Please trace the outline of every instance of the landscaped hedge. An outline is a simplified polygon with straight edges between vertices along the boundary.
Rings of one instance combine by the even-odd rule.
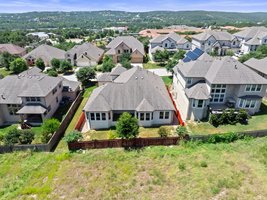
[[[220,125],[225,125],[229,124],[234,125],[238,123],[242,124],[246,124],[248,123],[249,115],[245,110],[239,110],[238,113],[233,109],[229,110],[225,110],[222,114],[211,114],[209,122],[214,126],[217,127]]]

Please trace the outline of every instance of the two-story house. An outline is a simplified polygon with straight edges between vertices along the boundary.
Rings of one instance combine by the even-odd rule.
[[[91,43],[86,42],[82,44],[74,46],[73,48],[66,52],[65,58],[69,61],[72,65],[80,67],[90,66],[94,66],[98,64],[102,58],[104,53],[104,50],[99,48],[93,44]]]
[[[227,108],[241,109],[245,109],[252,115],[259,111],[262,99],[264,97],[267,86],[267,80],[257,74],[257,73],[231,57],[217,58],[210,57],[208,54],[204,53],[199,59],[185,63],[181,62],[174,68],[173,83],[173,95],[184,120],[201,120],[207,117],[209,112],[216,112],[221,111]]]
[[[39,46],[27,54],[23,57],[26,61],[28,65],[33,66],[34,66],[37,59],[40,58],[44,61],[46,67],[52,66],[51,65],[51,60],[54,58],[61,60],[64,60],[66,52],[65,51],[49,45],[44,44]]]
[[[80,84],[77,82],[70,82],[67,80],[60,77],[51,77],[45,74],[43,74],[39,68],[34,67],[17,75],[11,75],[4,78],[0,80],[0,126],[6,124],[18,123],[21,121],[25,122],[31,125],[38,125],[42,123],[45,119],[51,118],[58,108],[63,97],[65,96],[69,98],[75,98],[78,93]]]
[[[190,42],[184,38],[173,32],[172,33],[161,35],[158,36],[150,40],[149,48],[149,52],[151,52],[152,53],[156,51],[154,50],[156,47],[160,47],[167,50],[171,51],[184,50],[190,50],[192,45],[191,46],[191,42]]]
[[[267,45],[267,28],[262,26],[260,27],[249,27],[242,31],[238,32],[234,34],[238,39],[240,42],[240,51],[244,53],[245,54],[254,51],[261,45]]]
[[[193,35],[192,40],[192,49],[197,48],[198,48],[208,53],[212,52],[216,52],[218,56],[222,56],[226,55],[228,50],[230,50],[236,53],[239,49],[239,41],[236,37],[229,33],[225,31],[206,30],[205,32],[195,35]]]
[[[145,57],[144,47],[142,43],[134,37],[132,36],[118,36],[109,43],[106,47],[109,50],[104,54],[112,57],[114,63],[116,63],[120,62],[120,58],[123,53],[127,53],[131,54],[131,62],[134,63],[143,63],[144,55]]]
[[[123,112],[127,112],[138,119],[139,125],[147,127],[170,124],[172,124],[175,115],[175,109],[164,83],[160,77],[149,71],[139,67],[134,67],[126,71],[122,72],[123,68],[117,68],[118,74],[113,71],[115,79],[102,85],[94,90],[91,95],[83,110],[85,114],[87,126],[91,129],[107,129],[115,125],[120,116]]]

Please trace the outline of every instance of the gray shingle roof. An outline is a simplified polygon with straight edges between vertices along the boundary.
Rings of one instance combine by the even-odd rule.
[[[207,85],[206,83],[198,83],[192,86],[193,87],[187,88],[185,90],[185,94],[186,94],[188,98],[199,99],[204,99],[202,100],[209,99],[211,97],[208,90]]]
[[[112,69],[110,75],[113,76],[113,75],[118,76],[122,73],[128,70],[126,68],[121,66],[121,64],[118,64],[117,66]]]
[[[58,58],[56,59],[64,60],[65,58],[65,54],[66,52],[60,49],[47,45],[44,44],[39,46],[24,56],[25,59],[29,57],[30,56],[36,59],[40,58],[46,63],[50,63],[53,58]]]
[[[26,105],[22,107],[17,113],[18,114],[41,114],[45,113],[47,109],[40,105]]]
[[[165,40],[169,38],[171,38],[173,40],[178,44],[183,44],[189,41],[186,40],[186,39],[180,36],[174,32],[171,33],[162,35],[160,35],[157,37],[149,41],[152,43],[161,43]]]
[[[267,80],[262,77],[255,72],[236,60],[230,57],[226,57],[222,58],[216,58],[208,59],[192,61],[187,63],[179,63],[175,68],[175,73],[181,72],[183,76],[188,77],[195,77],[204,78],[212,84],[267,84]]]
[[[18,55],[23,53],[26,52],[26,49],[23,48],[19,46],[12,44],[0,44],[0,52],[8,52],[13,55]]]
[[[234,34],[235,36],[248,39],[251,38],[256,37],[254,36],[259,37],[257,36],[262,37],[264,34],[266,37],[267,32],[267,28],[262,26],[258,26],[260,27],[249,27],[242,31],[238,32]]]
[[[77,54],[77,57],[80,57],[81,55],[85,55],[93,60],[97,61],[98,62],[103,55],[104,54],[104,50],[100,48],[97,47],[91,43],[86,42],[81,45],[77,45],[73,47],[73,48],[66,52],[72,54]]]
[[[133,68],[122,73],[114,82],[106,84],[94,90],[87,103],[84,109],[86,111],[107,111],[111,110],[130,111],[136,110],[137,108],[144,111],[157,110],[174,110],[174,107],[168,93],[164,83],[160,77],[144,69],[137,67],[133,67]]]
[[[194,34],[192,38],[200,41],[205,41],[212,36],[217,40],[222,41],[222,40],[231,41],[235,38],[233,35],[225,31],[218,31],[210,30],[206,30],[205,32],[195,35]]]
[[[126,44],[129,48],[132,48],[132,51],[138,50],[141,54],[145,55],[144,48],[143,44],[138,40],[135,37],[131,36],[118,36],[107,45],[107,48],[110,50],[106,52],[106,54],[111,55],[115,54],[115,53],[114,49],[119,45],[122,43]]]
[[[50,92],[61,82],[61,78],[57,77],[51,77],[44,74],[37,72],[41,70],[39,70],[35,68],[30,69],[18,75],[12,75],[8,76],[3,79],[0,80],[0,104],[20,104],[22,103],[21,96],[28,96],[41,97],[45,96]]]
[[[105,72],[107,73],[103,73],[98,76],[97,79],[98,82],[112,82],[112,77],[110,76],[110,72]]]
[[[259,59],[252,58],[250,59],[244,63],[246,65],[251,68],[260,72],[266,75],[267,75],[267,58]]]

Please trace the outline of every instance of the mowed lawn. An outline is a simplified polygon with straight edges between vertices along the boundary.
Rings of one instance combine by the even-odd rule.
[[[143,66],[144,69],[153,69],[162,68],[165,66],[161,66],[159,63],[155,63],[149,62],[148,63],[144,63]]]
[[[187,127],[191,135],[192,134],[212,134],[217,133],[236,132],[249,131],[256,130],[260,130],[267,129],[267,101],[265,100],[264,100],[261,106],[261,111],[257,114],[249,119],[249,121],[248,125],[236,124],[238,125],[224,125],[217,127],[217,128],[213,126],[208,122],[199,122],[201,123],[193,122],[189,122],[187,123]]]
[[[18,152],[11,154],[4,154],[0,156],[0,199],[10,200],[17,199],[132,199],[242,199],[266,199],[267,195],[267,138],[260,138],[251,140],[240,141],[230,144],[199,144],[191,143],[186,145],[167,147],[151,147],[143,149],[130,151],[120,149],[91,150],[78,153],[69,153],[65,147],[53,153]]]
[[[87,88],[84,93],[83,95],[83,99],[74,116],[66,131],[66,133],[67,133],[74,130],[75,129],[75,125],[76,125],[82,113],[82,111],[87,102],[88,99],[93,91],[96,87],[97,86],[94,86]]]

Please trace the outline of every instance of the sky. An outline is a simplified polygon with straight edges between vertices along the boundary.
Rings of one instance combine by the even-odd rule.
[[[225,11],[248,12],[267,12],[267,0],[149,0],[137,0],[133,1],[127,0],[0,0],[0,13],[15,13],[19,12],[42,11],[82,11],[105,10],[135,11],[141,12],[145,11],[164,10],[180,11],[181,10],[197,10],[220,11]]]

